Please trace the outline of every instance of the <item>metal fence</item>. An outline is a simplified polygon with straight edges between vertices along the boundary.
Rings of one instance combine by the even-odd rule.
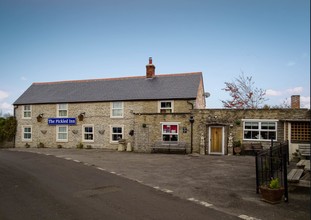
[[[262,185],[268,185],[272,178],[278,178],[281,185],[285,190],[284,194],[284,198],[285,202],[288,202],[288,194],[287,171],[287,167],[289,155],[288,142],[282,143],[273,143],[272,139],[270,148],[265,150],[259,151],[256,155],[256,189],[257,195],[259,192],[259,187]]]

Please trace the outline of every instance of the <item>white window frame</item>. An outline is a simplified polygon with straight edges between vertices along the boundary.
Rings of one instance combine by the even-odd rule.
[[[22,141],[27,142],[31,142],[32,140],[32,126],[30,125],[23,125],[22,128]],[[30,138],[25,139],[24,134],[26,133],[30,133]],[[25,132],[25,128],[30,128],[30,132]]]
[[[83,142],[94,142],[95,138],[95,136],[94,125],[92,124],[84,124],[86,125],[82,125],[82,138]],[[86,139],[85,138],[85,134],[93,135],[91,136],[93,137],[92,140]],[[92,132],[85,132],[85,128],[88,127],[92,127]]]
[[[158,101],[158,112],[161,113],[162,113],[161,110],[171,110],[171,112],[166,112],[164,113],[163,111],[163,114],[168,113],[173,113],[174,111],[174,101],[172,100],[161,100],[163,101]],[[161,104],[165,102],[169,102],[171,103],[171,107],[163,107],[162,109]]]
[[[118,143],[118,140],[114,141],[116,140],[113,140],[113,135],[116,134],[121,134],[122,136],[121,140],[122,139],[124,139],[124,125],[110,125],[110,143]],[[116,128],[117,127],[122,129],[122,132],[120,133],[113,133],[113,128]]]
[[[30,105],[23,105],[22,110],[22,118],[25,119],[31,119],[32,113],[32,106]],[[29,111],[30,115],[29,117],[25,117],[25,113],[27,112],[28,113]],[[25,110],[25,107],[28,106],[31,108],[29,110]]]
[[[161,140],[165,142],[165,140],[163,138],[164,135],[169,135],[167,134],[173,135],[177,135],[177,140],[175,141],[179,141],[179,139],[180,131],[179,133],[180,125],[179,127],[180,122],[160,122],[161,126]],[[176,125],[177,127],[177,128],[176,132],[170,132],[168,133],[164,132],[164,127],[165,125],[168,126]],[[171,141],[170,139],[169,141]]]
[[[277,136],[278,120],[268,119],[243,119],[243,140],[248,141],[271,141],[271,139],[265,139],[261,136],[261,132],[275,132],[275,138],[272,140],[276,141],[277,140]],[[245,132],[246,131],[253,131],[258,132],[258,138],[245,138],[244,134]],[[245,129],[245,123],[247,122],[253,122],[258,123],[258,129]],[[262,129],[262,123],[267,123],[265,122],[271,123],[275,123],[275,129]]]
[[[57,126],[56,127],[56,141],[59,142],[68,142],[68,136],[69,134],[68,129],[68,125],[59,125]],[[59,134],[61,134],[64,133],[66,134],[66,139],[59,139]],[[61,127],[65,127],[66,128],[66,132],[59,132],[59,128]]]
[[[124,116],[124,102],[111,102],[110,105],[110,117],[113,118],[123,118]],[[114,114],[114,110],[121,110],[121,112],[122,112],[120,116],[119,115],[115,116]],[[114,105],[116,103],[121,103],[121,108],[115,108]]]
[[[66,103],[61,103],[61,104],[57,104],[57,117],[65,118],[68,117],[69,114],[68,109],[68,104]],[[66,116],[60,116],[60,111],[63,111],[66,110],[67,114]],[[65,108],[61,108],[61,105],[63,105],[67,107]]]

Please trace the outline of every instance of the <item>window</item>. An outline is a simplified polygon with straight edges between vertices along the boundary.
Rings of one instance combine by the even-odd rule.
[[[111,117],[116,118],[122,118],[123,116],[123,102],[112,102],[111,105]]]
[[[123,139],[123,126],[111,126],[111,142],[118,142],[118,140]]]
[[[68,126],[57,126],[56,129],[57,141],[62,142],[67,142],[68,140]]]
[[[22,129],[22,140],[25,141],[32,141],[32,127],[30,126],[23,126]]]
[[[82,136],[83,134],[83,141],[88,142],[93,142],[94,140],[94,126],[92,125],[83,125],[82,128],[83,132]]]
[[[172,113],[173,111],[173,101],[160,101],[159,104],[159,112],[162,113]]]
[[[293,122],[291,125],[291,140],[294,141],[303,141],[310,142],[310,122]]]
[[[179,125],[177,123],[173,123],[165,124],[163,122],[162,127],[162,140],[165,141],[178,141]]]
[[[23,108],[23,117],[24,119],[29,118],[27,119],[31,118],[31,105],[24,105]]]
[[[60,117],[68,117],[68,104],[58,104],[57,109],[57,116]]]
[[[244,135],[244,140],[272,140],[270,139],[276,140],[277,126],[277,122],[275,121],[244,121],[243,127]]]

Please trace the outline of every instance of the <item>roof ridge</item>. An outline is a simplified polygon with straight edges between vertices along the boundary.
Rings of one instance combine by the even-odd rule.
[[[147,78],[144,76],[126,76],[124,77],[105,78],[86,79],[76,80],[65,80],[61,81],[43,82],[34,82],[33,85],[37,85],[52,84],[71,83],[76,83],[74,82],[81,83],[86,82],[103,81],[107,81],[122,80],[133,79],[138,78],[136,79],[143,78]],[[178,76],[182,76],[189,75],[202,74],[202,72],[190,72],[186,73],[181,73],[163,74],[159,74],[154,77],[159,77]]]

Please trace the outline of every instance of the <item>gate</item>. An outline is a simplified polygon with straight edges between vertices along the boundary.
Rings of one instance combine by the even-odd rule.
[[[259,151],[256,155],[256,193],[259,194],[259,185],[269,185],[271,178],[278,178],[280,183],[284,187],[285,191],[284,194],[285,202],[288,202],[288,191],[287,174],[287,170],[288,156],[289,158],[288,151],[288,142],[283,143],[279,143],[275,145],[274,144],[272,139],[270,148],[265,150]]]

